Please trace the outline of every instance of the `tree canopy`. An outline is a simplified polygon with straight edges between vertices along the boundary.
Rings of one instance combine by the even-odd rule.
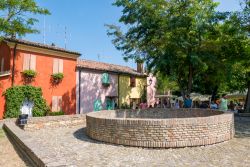
[[[39,7],[36,2],[35,0],[1,0],[0,3],[0,35],[3,35],[9,37],[22,36],[26,34],[32,33],[36,33],[39,31],[35,29],[34,30],[33,26],[38,20],[32,16],[39,14],[42,14],[46,15],[51,13],[47,10],[47,9]]]
[[[242,25],[236,13],[222,12],[216,12],[217,3],[212,0],[186,0],[182,1],[176,0],[142,0],[138,1],[130,0],[116,0],[114,5],[122,8],[122,15],[119,22],[125,25],[127,29],[123,33],[118,26],[112,25],[108,25],[108,35],[114,36],[113,42],[117,49],[123,51],[125,59],[143,59],[146,63],[149,70],[171,76],[177,82],[179,87],[183,93],[189,93],[193,90],[207,91],[211,92],[222,83],[228,79],[230,68],[232,61],[245,58],[245,48],[247,37],[243,30],[238,28]]]
[[[193,81],[194,76],[198,76],[199,74],[208,70],[209,61],[218,61],[217,56],[218,53],[221,48],[218,47],[219,42],[220,30],[219,32],[220,21],[227,17],[227,13],[220,13],[215,11],[215,9],[218,4],[210,0],[192,0],[186,1],[172,0],[168,1],[162,0],[142,0],[138,1],[128,0],[118,0],[113,4],[123,8],[123,14],[119,21],[128,27],[127,32],[123,33],[117,26],[112,25],[108,25],[109,29],[108,34],[114,36],[113,43],[115,44],[116,48],[123,51],[125,59],[135,59],[139,57],[145,60],[149,70],[160,72],[166,75],[175,76],[175,79],[183,93],[185,92],[190,93],[192,89]]]
[[[202,93],[216,94],[218,90],[228,91],[237,90],[250,89],[250,80],[249,69],[250,65],[249,28],[250,2],[247,0],[242,0],[242,11],[234,12],[219,12],[215,10],[219,3],[209,0],[146,0],[141,0],[137,1],[131,0],[116,0],[114,4],[116,6],[122,8],[122,15],[118,21],[127,27],[123,33],[117,25],[107,25],[108,29],[108,35],[112,36],[115,47],[123,52],[124,59],[145,60],[148,70],[154,72],[164,80],[164,78],[170,79],[177,83],[182,94],[189,93],[195,91]],[[250,91],[248,101],[248,107],[250,110]],[[163,81],[161,85],[167,85]]]

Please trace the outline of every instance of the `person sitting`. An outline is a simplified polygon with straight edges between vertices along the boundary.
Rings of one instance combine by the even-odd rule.
[[[210,105],[210,108],[213,109],[218,109],[218,106],[213,100]]]
[[[202,105],[201,103],[200,108],[207,109],[208,108],[208,104],[206,102],[202,102]]]

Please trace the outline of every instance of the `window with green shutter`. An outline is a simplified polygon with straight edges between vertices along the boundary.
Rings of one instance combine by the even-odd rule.
[[[108,73],[103,73],[102,76],[102,84],[105,86],[109,86],[110,84],[110,77]]]
[[[114,110],[115,109],[115,105],[114,100],[113,100],[109,98],[107,98],[106,101],[106,110]]]
[[[96,99],[94,102],[94,111],[98,111],[102,110],[102,103],[100,99]]]

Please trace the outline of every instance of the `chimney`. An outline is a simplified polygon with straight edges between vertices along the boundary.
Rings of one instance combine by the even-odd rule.
[[[145,72],[143,70],[143,63],[141,62],[137,62],[137,72],[141,73]]]

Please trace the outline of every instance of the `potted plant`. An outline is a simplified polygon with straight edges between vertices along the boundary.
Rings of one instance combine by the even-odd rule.
[[[53,83],[57,84],[61,82],[64,77],[64,74],[62,73],[55,73],[51,75],[52,77]]]
[[[26,82],[29,83],[30,82],[36,77],[37,73],[36,71],[32,70],[25,70],[23,71],[23,75],[24,77]]]

